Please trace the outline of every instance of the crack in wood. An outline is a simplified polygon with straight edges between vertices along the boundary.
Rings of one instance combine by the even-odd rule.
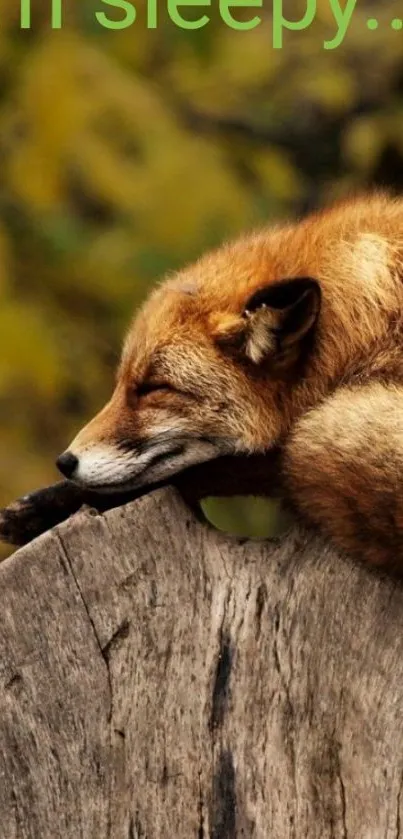
[[[261,632],[261,627],[262,617],[265,605],[267,601],[267,588],[265,584],[261,583],[258,587],[256,593],[256,606],[255,617],[256,633],[255,637],[257,642],[259,640]]]
[[[201,772],[199,769],[198,776],[199,795],[197,805],[198,803],[198,830],[197,839],[205,839],[205,833],[204,826],[205,828],[204,807],[204,800],[202,788],[201,777]]]
[[[403,785],[403,774],[402,774],[399,788],[397,796],[396,809],[396,839],[401,839],[401,821],[400,810],[401,800]]]
[[[228,749],[220,752],[218,758],[213,780],[210,810],[211,839],[236,839],[236,788],[235,781],[236,779],[232,751]]]
[[[11,677],[4,685],[4,689],[5,691],[9,691],[21,685],[23,681],[23,677],[20,673],[16,672]]]
[[[290,763],[291,775],[293,784],[295,801],[297,801],[297,787],[296,764],[295,741],[294,714],[294,710],[291,698],[288,680],[283,670],[279,648],[280,620],[279,606],[277,604],[274,614],[274,627],[273,650],[275,666],[279,676],[283,691],[285,702],[285,708],[283,717],[285,732],[284,744],[287,749]],[[295,828],[293,835],[295,837]]]
[[[211,714],[209,724],[210,731],[214,731],[222,726],[227,707],[229,695],[231,674],[234,655],[230,637],[227,632],[221,632],[220,637],[220,643],[216,670],[213,689]]]
[[[129,824],[128,839],[147,839],[147,834],[143,827],[139,817],[139,813],[137,810],[135,817],[131,816]]]
[[[340,787],[341,809],[341,814],[343,830],[343,835],[342,839],[348,839],[348,833],[346,819],[346,793],[341,771],[340,760],[338,759],[337,771]]]
[[[130,622],[128,619],[124,619],[113,634],[112,636],[101,649],[104,659],[108,664],[110,657],[111,653],[116,651],[121,645],[124,640],[126,640],[129,635],[130,629]]]

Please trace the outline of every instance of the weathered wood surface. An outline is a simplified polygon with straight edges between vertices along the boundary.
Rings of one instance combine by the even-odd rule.
[[[1,608],[0,615],[0,835],[2,839],[271,839],[397,839],[403,835],[403,588],[392,580],[381,579],[336,556],[311,536],[295,531],[279,545],[234,543],[197,523],[172,491],[162,491],[102,517],[84,513],[16,554],[0,567]]]

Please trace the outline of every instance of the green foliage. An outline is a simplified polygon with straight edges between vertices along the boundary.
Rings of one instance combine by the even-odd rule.
[[[203,250],[244,229],[271,221],[374,183],[402,186],[403,175],[402,33],[392,31],[389,21],[398,16],[400,3],[364,2],[358,4],[343,46],[330,52],[322,49],[323,40],[334,35],[335,24],[327,0],[319,0],[316,23],[306,32],[285,33],[284,50],[271,49],[270,4],[265,6],[263,25],[249,32],[234,32],[215,17],[205,29],[194,32],[179,31],[161,12],[158,30],[145,29],[145,6],[140,6],[134,27],[113,33],[94,24],[95,0],[65,3],[64,29],[51,32],[48,0],[36,0],[32,31],[19,29],[19,2],[0,0],[0,150],[2,165],[0,197],[0,504],[57,476],[52,463],[77,428],[99,408],[110,390],[113,370],[125,325],[157,277],[199,255]],[[379,18],[379,30],[370,33],[365,25],[368,16]],[[306,7],[303,0],[291,4],[293,16]]]
[[[202,500],[201,508],[205,516],[214,527],[225,532],[229,532],[236,536],[258,539],[274,539],[279,537],[289,530],[291,523],[291,517],[283,509],[279,500],[254,497],[235,497],[230,498],[207,498]]]

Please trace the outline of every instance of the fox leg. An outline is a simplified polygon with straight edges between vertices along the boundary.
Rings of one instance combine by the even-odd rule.
[[[17,500],[0,512],[0,540],[16,545],[24,545],[51,528],[67,519],[85,505],[91,506],[101,513],[127,503],[160,487],[169,484],[176,487],[187,504],[197,513],[199,501],[207,496],[264,495],[279,495],[279,454],[276,449],[264,455],[245,457],[224,457],[192,467],[164,482],[124,493],[102,494],[86,489],[68,481],[62,481],[34,492]]]
[[[60,482],[35,491],[15,501],[0,512],[0,540],[17,546],[27,544],[35,538],[68,518],[79,510],[84,504],[95,508],[100,512],[122,505],[136,497],[135,493],[104,495],[94,493],[68,481]]]
[[[374,566],[381,566],[396,572],[403,573],[403,387],[374,382],[363,386],[342,388],[315,409],[306,414],[297,424],[287,440],[283,454],[283,476],[287,494],[299,512],[325,533],[338,548]]]

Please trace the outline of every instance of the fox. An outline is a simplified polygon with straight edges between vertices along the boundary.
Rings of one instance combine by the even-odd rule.
[[[315,528],[341,552],[377,568],[403,573],[403,278],[403,199],[382,192],[346,199],[302,218],[245,235],[202,256],[195,264],[163,279],[134,316],[125,340],[111,398],[56,460],[64,480],[16,501],[0,513],[0,538],[22,545],[88,503],[101,512],[124,503],[163,485],[174,485],[193,508],[203,496],[276,495],[305,523]]]

